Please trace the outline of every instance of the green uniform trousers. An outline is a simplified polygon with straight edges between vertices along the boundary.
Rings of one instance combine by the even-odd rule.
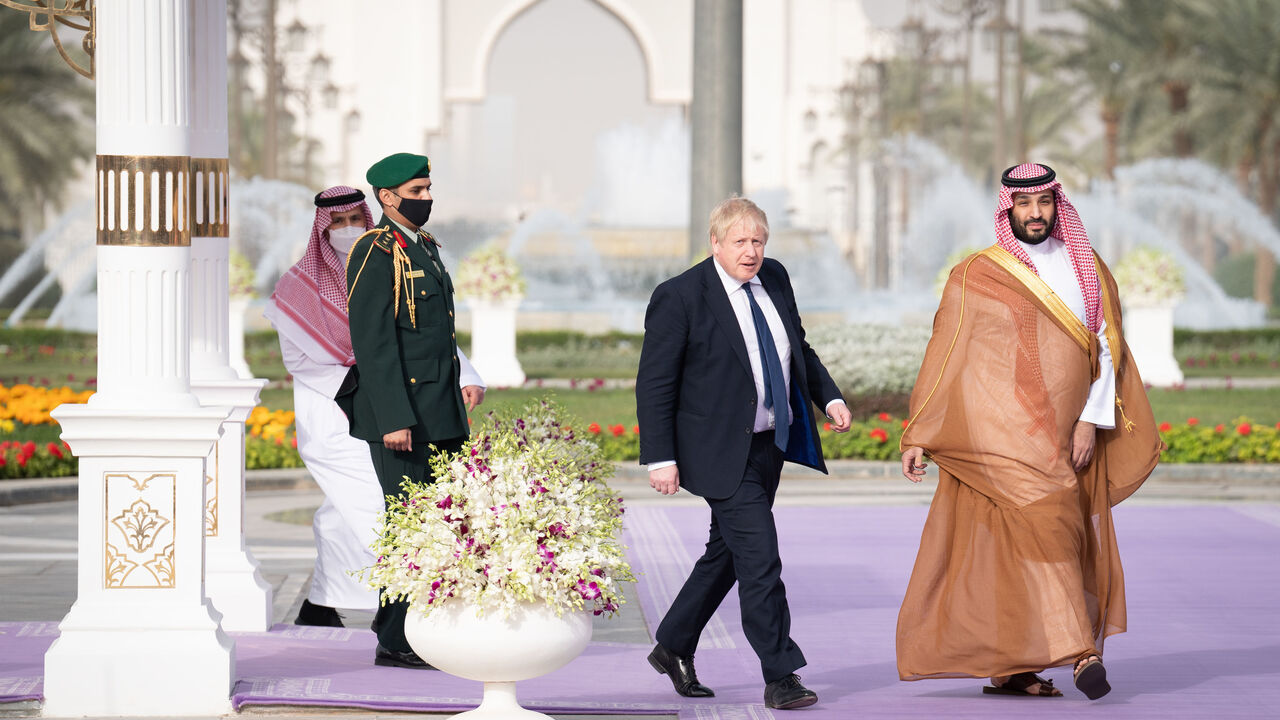
[[[386,496],[399,497],[404,495],[400,486],[406,476],[416,482],[424,482],[431,478],[428,462],[437,453],[453,453],[458,451],[467,438],[462,437],[434,443],[437,449],[433,452],[429,444],[417,442],[410,451],[391,451],[382,443],[369,442],[373,464],[386,501]],[[409,604],[403,601],[380,603],[373,622],[373,629],[377,635],[379,644],[385,649],[400,652],[412,651],[404,635],[404,623]]]

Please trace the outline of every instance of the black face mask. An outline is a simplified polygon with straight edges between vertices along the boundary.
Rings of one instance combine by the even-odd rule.
[[[415,199],[405,198],[397,194],[395,195],[402,200],[396,209],[407,221],[419,227],[421,227],[427,223],[431,212],[432,204],[432,199]]]

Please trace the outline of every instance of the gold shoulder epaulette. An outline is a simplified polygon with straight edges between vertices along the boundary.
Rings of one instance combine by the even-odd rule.
[[[356,243],[365,238],[372,235],[374,245],[387,254],[391,254],[391,249],[394,239],[389,226],[371,228],[357,238]]]

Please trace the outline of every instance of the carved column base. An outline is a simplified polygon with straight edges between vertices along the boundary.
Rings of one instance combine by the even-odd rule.
[[[205,537],[206,545],[205,594],[222,616],[222,629],[229,631],[263,632],[272,625],[272,588],[261,576],[259,564],[246,546],[244,529],[245,467],[245,422],[266,382],[262,379],[216,381],[192,379],[192,391],[204,405],[229,406],[232,412],[222,426],[222,434],[206,464]]]
[[[228,408],[196,408],[184,411],[102,409],[91,405],[62,405],[52,413],[63,429],[62,437],[80,460],[79,489],[77,601],[59,626],[60,636],[45,655],[44,716],[218,715],[228,712],[234,663],[233,642],[219,627],[219,616],[204,597],[204,462],[218,436]]]

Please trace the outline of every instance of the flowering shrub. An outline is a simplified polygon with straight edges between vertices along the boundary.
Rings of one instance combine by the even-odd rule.
[[[257,296],[255,285],[255,272],[252,264],[247,257],[237,250],[230,250],[228,270],[229,278],[229,297],[235,299],[251,299]]]
[[[262,406],[256,406],[245,421],[247,437],[258,438],[274,442],[278,440],[283,442],[285,438],[293,436],[293,426],[295,419],[295,413],[290,410],[270,410]],[[292,444],[296,447],[296,441]]]
[[[1127,307],[1140,306],[1146,307],[1167,305],[1180,299],[1185,293],[1185,282],[1183,270],[1170,253],[1150,247],[1139,247],[1126,254],[1115,267],[1114,277],[1120,290],[1122,301]]]
[[[494,611],[506,614],[524,602],[544,603],[558,611],[591,609],[595,614],[614,614],[623,600],[619,582],[634,580],[619,541],[623,509],[621,499],[602,481],[613,472],[597,445],[561,423],[553,406],[545,402],[528,405],[519,416],[506,417],[490,414],[459,453],[432,459],[433,483],[404,482],[406,498],[383,513],[381,537],[373,545],[378,560],[363,572],[370,587],[385,587],[388,597],[401,597],[426,614],[447,601],[468,603],[480,613]]]
[[[78,463],[72,455],[68,446],[61,441],[40,443],[34,441],[0,440],[0,479],[58,477],[77,475]]]
[[[49,412],[62,403],[85,403],[94,392],[90,390],[74,391],[67,387],[37,387],[30,384],[17,384],[9,387],[0,382],[0,420],[10,420],[27,425],[56,424]]]
[[[1237,418],[1230,424],[1219,424],[1212,427],[1202,424],[1194,417],[1176,425],[1165,421],[1159,425],[1160,436],[1167,446],[1161,456],[1162,462],[1185,463],[1280,462],[1280,422],[1275,426],[1256,424],[1244,417]]]
[[[917,376],[931,332],[931,327],[866,325],[828,325],[815,328],[807,337],[808,341],[822,359],[824,364],[841,390],[848,396],[900,393],[909,393]]]
[[[490,244],[480,248],[462,259],[458,267],[455,287],[459,298],[488,301],[496,301],[521,298],[525,295],[526,283],[518,266],[503,250],[495,245]]]

